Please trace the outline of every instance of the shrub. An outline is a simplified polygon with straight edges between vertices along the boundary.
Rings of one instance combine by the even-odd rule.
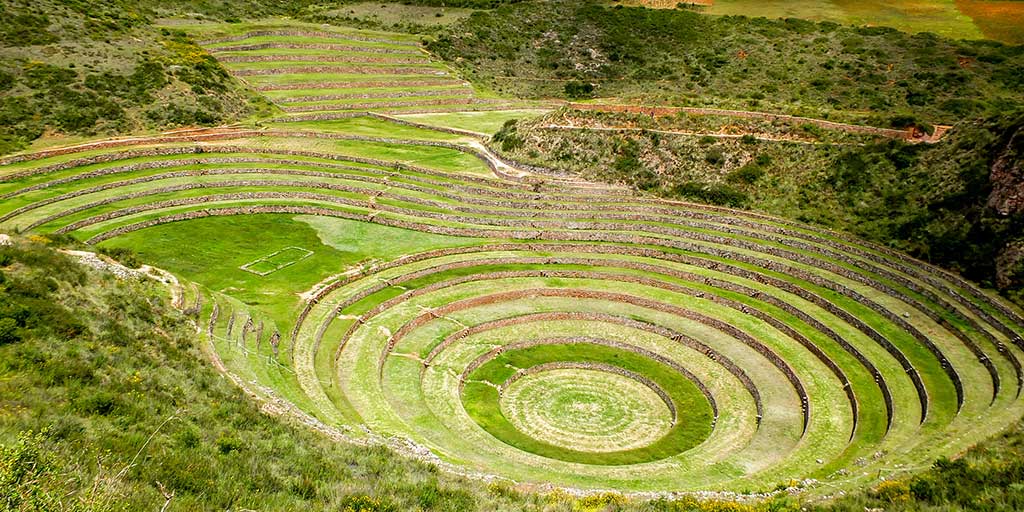
[[[0,319],[0,344],[12,343],[20,340],[20,336],[18,332],[18,326],[17,321],[13,318],[5,317]]]
[[[726,185],[718,184],[710,184],[699,182],[685,182],[676,186],[672,189],[672,193],[677,196],[688,198],[698,201],[722,206],[737,207],[745,207],[749,201],[749,197],[744,193]]]
[[[115,394],[105,391],[98,391],[79,399],[75,402],[76,408],[81,412],[85,414],[104,416],[111,414],[118,405],[118,398]]]
[[[882,481],[874,490],[872,494],[879,499],[893,503],[900,503],[909,501],[911,497],[910,487],[907,482],[899,480]]]
[[[390,512],[397,511],[398,507],[388,501],[378,498],[365,495],[350,495],[342,498],[339,503],[339,508],[341,512]]]
[[[467,512],[475,509],[475,499],[468,493],[461,490],[439,487],[436,481],[429,481],[420,485],[413,491],[420,508],[426,510],[446,512]]]
[[[584,497],[578,500],[573,507],[574,511],[585,512],[593,512],[616,509],[627,503],[625,497],[619,494],[608,492],[607,493],[595,494]]]
[[[565,84],[564,88],[564,92],[567,97],[574,99],[587,98],[593,96],[594,91],[594,87],[592,84],[579,81],[573,81]]]
[[[103,247],[99,249],[100,253],[109,257],[117,261],[127,267],[136,269],[141,267],[142,263],[137,254],[131,248],[115,247]]]
[[[730,172],[725,178],[727,182],[735,184],[745,184],[750,185],[754,183],[765,174],[765,171],[758,165],[754,162],[749,163]]]
[[[492,141],[499,143],[503,152],[511,152],[521,148],[524,144],[524,140],[517,134],[517,120],[511,119],[505,122],[500,130],[492,136]]]
[[[230,453],[240,451],[243,447],[243,443],[239,439],[229,436],[221,436],[216,441],[216,445],[219,453],[226,455]]]
[[[723,150],[719,147],[714,147],[709,149],[705,155],[705,161],[710,164],[717,166],[722,164],[725,160],[725,156]]]
[[[47,30],[51,22],[46,15],[18,14],[17,15],[0,17],[0,41],[6,46],[12,46],[16,47],[48,44],[57,40],[56,36]]]
[[[202,438],[198,429],[192,427],[188,427],[176,433],[174,437],[177,445],[182,448],[187,449],[195,448],[201,444]]]

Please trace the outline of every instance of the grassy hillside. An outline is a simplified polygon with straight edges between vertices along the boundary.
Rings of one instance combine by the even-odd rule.
[[[572,1],[557,0],[507,6],[488,12],[477,12],[430,45],[430,49],[462,69],[468,79],[498,91],[528,97],[614,97],[643,104],[710,105],[811,115],[815,117],[840,116],[872,119],[870,124],[883,125],[897,115],[915,115],[929,122],[953,124],[964,116],[1018,102],[1024,97],[1024,49],[991,42],[956,42],[928,34],[912,35],[881,27],[857,28],[792,19],[778,20],[707,16],[684,10],[654,10]]]
[[[641,502],[610,494],[577,499],[562,493],[523,493],[504,484],[483,484],[448,478],[429,465],[408,461],[383,449],[350,447],[265,415],[207,363],[196,346],[194,326],[188,318],[169,308],[165,289],[153,280],[118,279],[108,272],[89,269],[53,249],[53,242],[38,236],[33,239],[15,238],[14,246],[0,246],[0,462],[0,510],[49,511],[256,509],[260,510],[429,511],[515,510],[681,512],[685,511],[780,512],[801,510],[850,511],[879,506],[889,510],[1016,510],[1022,505],[1021,440],[1024,436],[1020,425],[975,449],[957,462],[941,461],[933,469],[909,480],[892,481],[827,505],[811,505],[783,496],[758,504],[692,500]]]
[[[954,39],[992,39],[1014,44],[1024,43],[1024,33],[1019,29],[1024,13],[1024,4],[1014,0],[908,0],[829,1],[797,0],[767,2],[755,0],[697,0],[695,8],[705,13],[724,15],[742,15],[754,17],[783,18],[793,17],[818,21],[830,21],[848,25],[888,26],[907,32],[930,32]],[[673,8],[676,4],[661,0],[626,0],[624,3]]]
[[[197,347],[198,335],[191,320],[170,308],[165,288],[154,281],[120,280],[109,273],[87,269],[41,242],[19,239],[16,245],[0,248],[0,440],[0,510],[157,510],[173,494],[168,510],[256,509],[261,510],[516,510],[530,501],[497,486],[492,492],[439,475],[436,468],[399,458],[384,449],[360,448],[329,441],[303,427],[287,425],[262,414],[257,406],[213,369]]]
[[[597,180],[628,184],[659,196],[765,211],[857,234],[892,246],[1017,296],[1022,285],[1016,241],[1021,235],[1024,210],[1015,198],[1021,167],[1021,139],[1024,117],[1020,112],[964,121],[941,144],[913,144],[816,128],[812,126],[705,116],[675,116],[653,120],[647,115],[595,113],[565,110],[528,122],[507,125],[497,136],[495,146],[518,159],[567,170]],[[552,126],[572,125],[603,127],[637,127],[629,130],[556,129]],[[728,135],[728,130],[747,136]]]
[[[0,23],[0,154],[16,151],[43,137],[64,142],[82,137],[141,132],[185,126],[221,124],[238,120],[268,108],[266,102],[243,89],[209,56],[182,33],[154,28],[150,22],[162,12],[195,13],[226,17],[252,6],[241,3],[125,2],[86,2],[51,0],[39,2],[3,0],[4,19]],[[249,10],[253,14],[274,9]]]

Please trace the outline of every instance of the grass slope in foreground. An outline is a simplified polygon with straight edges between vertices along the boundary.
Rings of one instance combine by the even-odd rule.
[[[165,288],[150,280],[118,280],[108,273],[83,267],[56,251],[44,237],[15,239],[15,245],[0,247],[0,404],[0,494],[4,510],[57,511],[153,510],[164,505],[173,493],[166,510],[221,510],[238,507],[265,510],[439,511],[512,510],[578,511],[713,512],[863,511],[866,506],[894,511],[929,510],[1018,510],[1024,499],[1020,469],[1024,432],[1019,425],[972,450],[957,462],[944,461],[914,479],[888,482],[868,492],[853,494],[829,506],[803,504],[783,497],[761,504],[698,501],[688,498],[673,502],[633,502],[611,493],[577,500],[563,494],[523,494],[499,484],[483,485],[451,479],[428,465],[414,463],[384,449],[351,447],[265,415],[234,386],[213,370],[197,345],[193,323],[169,307]]]

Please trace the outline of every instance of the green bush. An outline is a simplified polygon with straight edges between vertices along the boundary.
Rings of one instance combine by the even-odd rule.
[[[594,87],[591,83],[587,83],[578,81],[572,81],[565,84],[564,89],[564,93],[568,98],[575,99],[587,98],[593,96],[594,91]]]
[[[512,152],[520,148],[524,145],[524,140],[518,135],[516,121],[515,119],[510,119],[505,122],[500,130],[492,136],[492,141],[499,143],[502,151],[507,153]]]
[[[672,194],[678,197],[687,198],[698,201],[723,206],[741,208],[746,206],[749,202],[749,197],[743,192],[722,184],[711,184],[699,182],[684,182],[673,187]]]
[[[765,173],[764,169],[755,162],[751,162],[730,172],[725,178],[727,182],[735,184],[742,184],[751,185],[758,181]]]
[[[0,16],[0,42],[5,46],[18,47],[49,44],[56,41],[57,37],[47,30],[51,22],[46,15],[24,14]]]
[[[100,247],[99,252],[117,261],[127,267],[136,269],[140,267],[142,263],[137,254],[131,248],[117,247],[112,248],[108,247]]]
[[[342,512],[395,512],[399,509],[395,505],[385,500],[365,495],[354,495],[352,496],[346,496],[342,498],[339,504],[339,510]]]
[[[0,344],[12,343],[20,340],[20,336],[18,333],[18,323],[14,318],[4,317],[0,319]]]
[[[224,455],[239,451],[243,448],[243,443],[239,440],[233,437],[227,436],[221,436],[216,441],[216,445],[219,452]]]
[[[709,164],[716,166],[719,166],[725,162],[725,156],[724,152],[721,148],[716,146],[709,149],[705,154],[705,161]]]

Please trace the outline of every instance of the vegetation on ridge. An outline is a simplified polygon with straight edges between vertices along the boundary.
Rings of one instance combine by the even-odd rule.
[[[1024,111],[1012,111],[986,118],[965,120],[939,144],[915,144],[868,136],[853,137],[807,125],[746,122],[724,118],[728,128],[741,127],[779,140],[673,134],[660,128],[717,132],[723,128],[707,119],[715,116],[683,115],[654,124],[647,115],[592,113],[568,110],[531,120],[508,124],[494,136],[494,145],[515,159],[575,172],[586,178],[627,184],[658,196],[758,210],[853,233],[961,273],[1019,300],[1024,277],[1017,241],[1024,229],[1024,205],[1016,198],[1024,157]],[[604,131],[548,128],[568,124],[583,126],[631,126],[637,129]]]
[[[838,118],[870,112],[868,124],[883,126],[898,116],[911,115],[928,122],[952,124],[963,117],[987,111],[997,111],[1024,99],[1024,48],[988,41],[953,41],[930,34],[911,35],[883,27],[851,27],[793,19],[777,20],[733,16],[715,17],[684,10],[661,10],[605,5],[590,1],[553,0],[512,5],[474,14],[429,45],[431,51],[458,66],[468,79],[499,92],[526,97],[612,97],[627,103],[714,106]]]

